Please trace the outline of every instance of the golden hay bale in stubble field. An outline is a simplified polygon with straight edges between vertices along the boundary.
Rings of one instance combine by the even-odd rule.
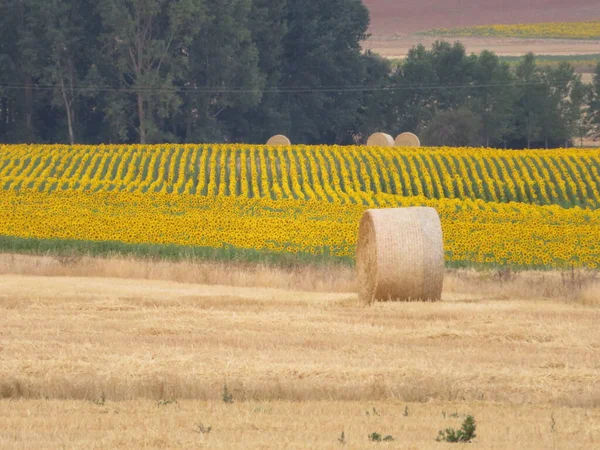
[[[395,140],[395,146],[402,147],[420,147],[420,141],[418,137],[414,134],[409,132],[404,132],[397,136]]]
[[[444,270],[444,256],[441,223],[437,210],[427,207],[412,207],[406,208],[372,209],[365,211],[360,223],[357,243],[356,258],[360,299],[364,302],[395,300],[405,301],[410,300],[437,300],[441,298]]]
[[[280,134],[278,135],[273,136],[268,140],[266,145],[282,145],[287,146],[291,145],[291,143],[290,139],[283,135]]]
[[[394,146],[394,142],[393,137],[388,134],[379,132],[373,134],[369,137],[367,142],[367,146],[371,146],[390,147]]]

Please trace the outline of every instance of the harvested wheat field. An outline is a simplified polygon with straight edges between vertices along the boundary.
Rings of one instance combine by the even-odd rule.
[[[239,267],[227,270],[232,286],[194,284],[182,274],[179,282],[160,280],[167,274],[190,273],[194,263],[161,263],[151,272],[151,263],[124,259],[82,260],[75,263],[55,262],[49,257],[14,257],[10,267],[2,256],[0,266],[0,448],[339,448],[343,439],[349,449],[375,445],[368,436],[376,433],[396,439],[380,445],[391,448],[441,448],[447,444],[435,441],[439,429],[459,427],[467,414],[473,415],[477,424],[474,448],[593,448],[600,445],[600,337],[596,329],[600,316],[600,288],[592,274],[529,273],[520,275],[454,271],[447,273],[441,302],[379,303],[363,307],[356,294],[344,292],[353,280],[352,270],[335,268],[321,269],[319,284],[284,276],[289,270],[260,267]],[[93,277],[90,268],[104,274],[102,266],[120,265],[122,275],[137,275],[137,279]],[[214,283],[221,267],[207,264],[195,269],[209,283]],[[260,287],[281,276],[287,289]],[[333,285],[327,293],[327,278],[343,281]],[[254,287],[239,286],[247,276]],[[298,290],[305,284],[312,292]]]

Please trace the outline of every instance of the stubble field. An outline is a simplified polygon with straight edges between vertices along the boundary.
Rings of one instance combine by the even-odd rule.
[[[349,449],[376,445],[367,438],[373,431],[397,440],[379,445],[397,448],[443,448],[446,444],[436,442],[437,431],[450,426],[458,428],[467,413],[473,415],[478,424],[475,448],[594,448],[600,441],[600,339],[598,335],[600,288],[593,273],[483,273],[449,270],[441,303],[388,303],[364,307],[357,302],[353,272],[348,268],[304,269],[303,273],[263,266],[228,266],[206,263],[157,263],[122,258],[61,261],[54,258],[3,255],[0,262],[0,448],[338,448],[342,430]],[[225,383],[234,403],[222,402]],[[223,279],[229,286],[215,284]],[[207,284],[193,284],[194,278]]]

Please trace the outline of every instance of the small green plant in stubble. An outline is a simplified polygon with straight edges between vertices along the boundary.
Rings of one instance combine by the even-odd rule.
[[[556,422],[555,417],[553,412],[551,415],[551,419],[550,430],[552,438],[553,444],[553,449],[557,448],[556,447],[556,441],[555,437],[556,427]]]
[[[394,441],[395,439],[392,435],[388,435],[384,436],[381,434],[377,432],[372,432],[368,437],[370,441],[375,442],[387,442]]]
[[[194,428],[193,431],[199,434],[203,434],[202,435],[211,433],[212,427],[213,426],[206,426],[202,423],[196,423]]]
[[[100,397],[101,398],[95,399],[94,398],[93,403],[99,406],[104,406],[106,401],[106,396],[104,392],[103,391]]]
[[[222,396],[222,401],[225,403],[230,404],[234,403],[233,396],[229,391],[226,384],[223,385]]]
[[[476,437],[475,431],[476,429],[476,423],[473,416],[467,415],[463,422],[462,426],[458,431],[450,427],[439,431],[436,441],[441,442],[445,442],[456,443],[460,442],[465,443],[472,442],[470,441]]]
[[[380,414],[378,410],[374,407],[373,407],[371,411],[367,410],[365,414],[368,416],[372,415],[373,416],[380,416]]]

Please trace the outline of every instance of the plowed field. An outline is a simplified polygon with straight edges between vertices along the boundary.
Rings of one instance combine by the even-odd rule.
[[[364,46],[388,57],[402,57],[415,44],[421,42],[425,45],[430,45],[436,38],[410,36],[414,33],[435,28],[446,28],[477,25],[578,21],[596,19],[600,18],[600,3],[596,0],[574,0],[568,3],[561,0],[530,0],[526,1],[508,0],[414,0],[399,1],[391,0],[363,0],[371,14],[370,40]],[[469,51],[479,52],[483,49],[491,49],[502,55],[517,55],[532,51],[539,54],[581,54],[597,52],[598,42],[570,41],[553,39],[543,40],[499,39],[466,38],[461,40]]]

